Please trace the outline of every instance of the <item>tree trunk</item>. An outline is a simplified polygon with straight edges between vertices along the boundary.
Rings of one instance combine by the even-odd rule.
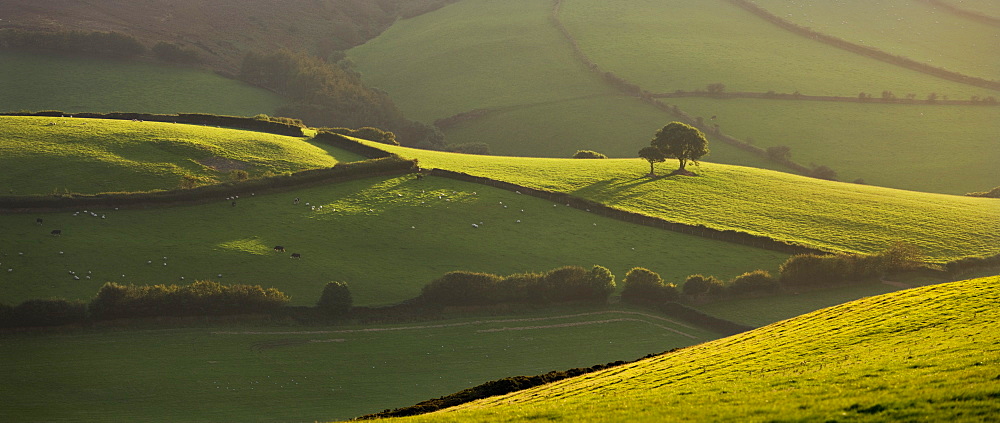
[[[650,163],[650,171],[649,175],[650,177],[654,177],[655,176],[654,169],[654,164],[651,160]]]
[[[686,159],[678,159],[680,163],[680,165],[679,170],[681,171],[685,170],[686,163]]]

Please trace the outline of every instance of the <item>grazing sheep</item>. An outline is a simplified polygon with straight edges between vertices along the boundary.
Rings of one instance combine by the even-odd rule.
[[[50,232],[51,235],[56,236],[61,236],[62,232],[60,229],[55,229]]]
[[[472,225],[473,228],[479,228],[479,225],[474,223]]]
[[[292,253],[290,257],[291,258],[297,258],[295,259],[301,258],[301,254],[299,253]]]
[[[275,252],[285,252],[285,248],[282,246],[278,245],[273,248]]]

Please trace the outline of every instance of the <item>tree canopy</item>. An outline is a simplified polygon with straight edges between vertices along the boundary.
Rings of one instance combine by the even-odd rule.
[[[651,142],[651,146],[655,147],[661,151],[666,158],[677,158],[680,164],[679,171],[684,171],[688,161],[698,164],[698,159],[709,153],[707,140],[704,134],[698,128],[679,122],[672,122],[658,130]]]
[[[649,146],[642,149],[638,152],[638,156],[646,160],[650,163],[650,171],[649,176],[655,176],[654,167],[654,163],[664,162],[667,158],[660,149],[652,146]]]

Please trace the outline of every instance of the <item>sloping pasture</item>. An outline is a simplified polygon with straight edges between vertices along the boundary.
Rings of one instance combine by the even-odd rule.
[[[521,421],[531,419],[578,421],[666,421],[682,417],[699,421],[837,420],[876,421],[917,420],[987,420],[1000,413],[1000,404],[996,400],[996,376],[1000,366],[999,330],[1000,314],[994,305],[1000,298],[1000,276],[932,286],[872,297],[825,309],[748,332],[627,365],[507,395],[490,398],[406,421]]]
[[[647,178],[649,163],[640,159],[609,159],[599,160],[491,157],[435,152],[396,147],[385,147],[388,151],[419,160],[422,167],[446,169],[500,180],[534,188],[568,193],[620,208],[673,221],[725,230],[730,229],[830,250],[871,253],[881,250],[899,240],[921,247],[932,262],[944,262],[967,256],[997,255],[1000,242],[1000,204],[994,199],[924,193],[814,179],[766,170],[709,163],[693,168],[700,176]],[[675,161],[656,165],[661,176],[677,168]]]
[[[230,181],[232,170],[244,170],[251,177],[332,166],[338,162],[364,159],[357,155],[300,138],[250,131],[172,123],[95,119],[0,116],[0,166],[4,170],[0,175],[0,186],[4,195],[47,194],[57,192],[88,193],[161,190],[178,188],[184,176],[194,177],[200,184]]]
[[[59,110],[69,112],[111,112],[120,111],[154,113],[203,113],[244,116],[253,116],[260,113],[271,114],[285,102],[278,95],[207,71],[146,63],[56,56],[3,51],[0,55],[0,90],[0,111],[41,110]]]
[[[207,279],[227,283],[246,283],[274,287],[292,296],[293,305],[314,305],[327,281],[341,281],[349,283],[356,305],[390,304],[416,296],[424,285],[450,271],[464,270],[506,274],[544,271],[567,265],[604,265],[620,278],[631,268],[639,265],[660,273],[670,282],[680,282],[690,274],[710,272],[726,279],[757,268],[774,271],[788,255],[613,220],[537,198],[475,184],[434,177],[418,180],[409,175],[400,177],[372,178],[265,195],[242,195],[233,207],[228,200],[199,205],[129,210],[85,210],[0,216],[0,303],[15,304],[30,298],[62,297],[89,300],[106,281],[141,284],[184,283]],[[49,235],[52,229],[61,229],[62,236]],[[301,259],[290,259],[290,253],[301,253]],[[283,254],[272,249],[279,245],[287,250]],[[42,217],[44,224],[36,225],[35,218]]]

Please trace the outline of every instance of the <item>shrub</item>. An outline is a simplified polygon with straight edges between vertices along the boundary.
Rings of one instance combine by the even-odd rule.
[[[571,157],[578,159],[605,159],[609,158],[605,155],[591,150],[579,150]]]
[[[491,274],[461,271],[452,271],[425,286],[422,291],[421,298],[431,304],[457,306],[462,305],[482,305],[493,304],[498,293],[498,286],[502,280],[499,276]]]
[[[745,273],[735,278],[732,282],[729,289],[733,294],[742,295],[763,292],[772,292],[778,289],[778,282],[772,277],[770,273],[764,270],[756,270],[754,271]]]
[[[627,302],[634,303],[650,303],[654,304],[679,299],[679,293],[674,284],[665,284],[659,274],[644,268],[637,267],[630,270],[626,275],[623,284],[622,299]]]
[[[249,177],[249,173],[245,170],[239,169],[235,169],[230,172],[230,177],[235,181],[246,181]]]
[[[12,308],[11,319],[12,326],[22,327],[55,326],[82,322],[87,319],[87,308],[85,303],[80,301],[70,301],[63,299],[34,299],[26,301]]]
[[[686,280],[683,286],[683,294],[691,296],[707,295],[714,296],[719,296],[725,293],[725,287],[722,281],[713,276],[705,276],[698,274],[689,276]]]
[[[788,285],[823,285],[839,281],[845,273],[845,263],[838,256],[830,255],[800,254],[791,257],[780,266],[780,283]]]
[[[217,315],[259,313],[273,312],[290,301],[288,296],[273,288],[264,289],[258,285],[235,285],[227,286],[211,281],[198,281],[188,286],[166,285],[139,286],[133,285],[125,286],[110,282],[104,285],[89,305],[91,315],[100,319],[139,317]]]
[[[350,292],[346,283],[340,282],[328,282],[325,286],[320,298],[317,303],[317,308],[326,314],[332,316],[342,316],[348,314],[352,306],[352,297]]]

